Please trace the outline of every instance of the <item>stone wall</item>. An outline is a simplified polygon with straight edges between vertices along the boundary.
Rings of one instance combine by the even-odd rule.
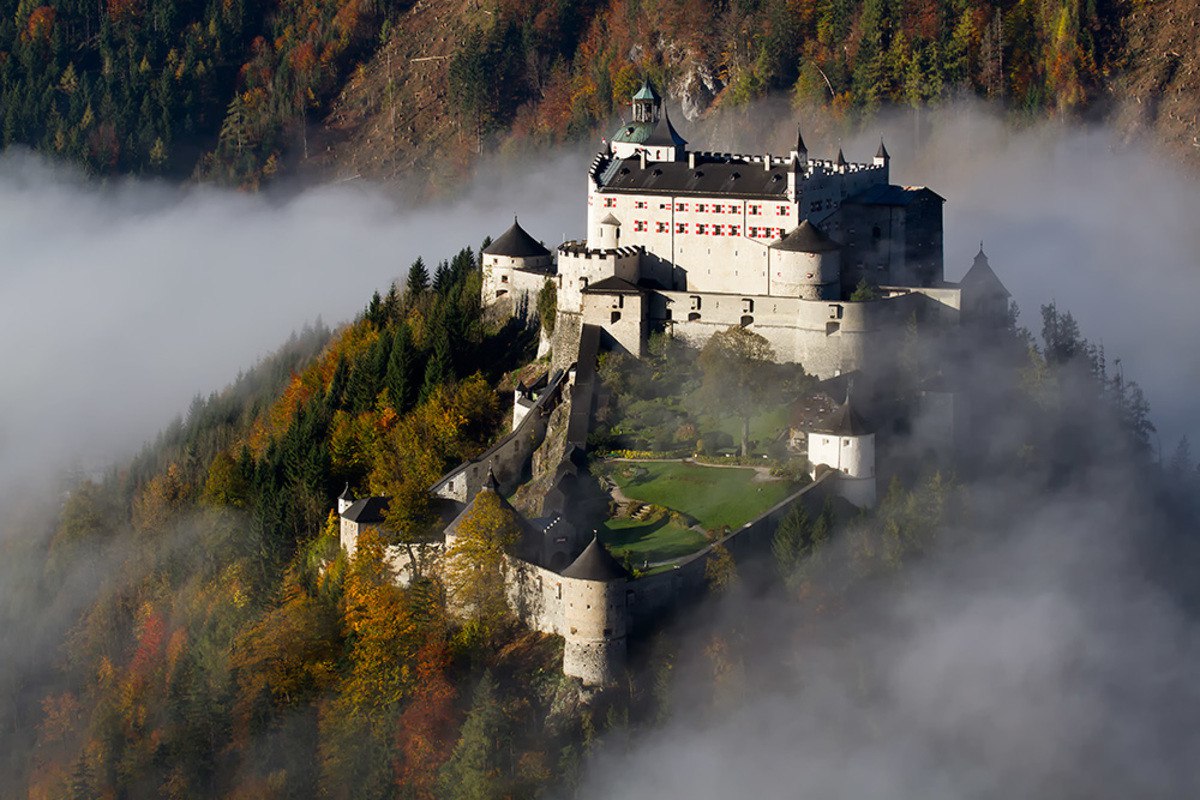
[[[430,490],[435,496],[466,503],[479,491],[487,477],[489,469],[493,471],[502,491],[508,491],[516,487],[525,477],[531,455],[544,439],[550,414],[560,400],[566,373],[560,370],[551,379],[534,405],[526,414],[517,427],[480,456],[457,467],[438,481]]]

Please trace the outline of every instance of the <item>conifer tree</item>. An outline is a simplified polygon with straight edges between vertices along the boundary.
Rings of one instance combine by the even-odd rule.
[[[407,300],[410,304],[428,290],[430,283],[429,273],[422,258],[418,257],[410,267],[407,280],[406,291]]]
[[[398,326],[394,337],[385,378],[385,385],[389,392],[393,407],[397,412],[402,413],[411,408],[416,399],[418,378],[416,372],[417,354],[413,345],[410,328],[402,321]]]
[[[503,739],[504,718],[496,693],[496,684],[490,673],[484,673],[473,694],[472,708],[463,725],[461,735],[448,762],[443,767],[440,774],[441,791],[439,796],[454,800],[490,800],[503,796],[503,785],[501,779],[501,746]]]
[[[438,387],[453,377],[450,341],[444,326],[437,332],[432,355],[427,363],[420,395],[420,401],[424,402]]]

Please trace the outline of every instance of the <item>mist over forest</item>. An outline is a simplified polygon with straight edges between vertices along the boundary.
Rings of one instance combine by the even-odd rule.
[[[813,155],[842,146],[850,160],[865,160],[883,134],[892,154],[893,183],[928,185],[945,197],[945,277],[960,279],[982,242],[995,270],[1022,309],[1018,323],[1040,334],[1040,306],[1052,301],[1078,321],[1082,335],[1105,350],[1109,370],[1142,385],[1156,429],[1143,462],[1120,448],[1082,447],[1064,488],[1043,476],[963,476],[973,514],[947,518],[919,559],[857,583],[848,577],[866,535],[838,539],[824,557],[827,575],[806,578],[799,603],[748,581],[671,625],[673,684],[660,701],[671,714],[636,733],[608,724],[581,765],[575,796],[587,798],[777,796],[889,798],[1186,796],[1200,789],[1191,761],[1200,746],[1194,724],[1200,699],[1191,677],[1200,649],[1191,566],[1198,551],[1144,472],[1170,457],[1181,435],[1200,441],[1193,394],[1200,379],[1200,320],[1191,307],[1200,293],[1200,233],[1188,212],[1200,203],[1196,179],[1103,128],[1045,123],[1014,131],[985,108],[961,105],[927,113],[917,127],[911,114],[887,115],[844,144],[806,136]],[[431,265],[506,229],[513,216],[549,246],[581,234],[587,146],[486,163],[458,200],[420,207],[393,188],[360,183],[288,188],[253,194],[132,179],[98,182],[25,152],[0,156],[0,236],[9,254],[0,267],[0,338],[8,344],[0,393],[0,503],[19,512],[0,522],[0,552],[29,558],[28,542],[50,537],[68,485],[123,463],[200,396],[215,392],[297,332],[303,344],[321,324],[338,330],[421,257]],[[0,715],[26,741],[36,718],[24,688],[57,698],[80,665],[63,666],[62,639],[103,583],[132,586],[153,570],[138,554],[139,534],[125,533],[71,563],[53,565],[64,589],[48,607],[27,605],[28,577],[43,567],[11,559],[0,572],[5,629],[0,667]],[[712,150],[784,149],[793,138],[796,114],[769,101],[698,122],[684,135]],[[203,572],[212,530],[184,518],[163,545],[177,570]],[[246,746],[272,760],[316,726],[316,713],[298,712]],[[997,415],[996,441],[1016,449],[1028,421]],[[726,676],[710,675],[714,646],[739,650]],[[1088,435],[1116,440],[1123,434],[1108,421]],[[985,388],[992,367],[983,358],[971,375]],[[753,131],[738,122],[756,112],[765,121]],[[1054,413],[1070,418],[1073,399]]]

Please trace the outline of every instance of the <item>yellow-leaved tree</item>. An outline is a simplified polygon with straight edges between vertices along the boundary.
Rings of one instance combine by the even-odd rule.
[[[452,601],[475,627],[482,638],[487,641],[508,614],[505,586],[509,565],[505,556],[515,547],[520,537],[520,524],[518,514],[492,489],[486,488],[477,494],[471,505],[455,525],[453,543],[448,551],[444,571],[444,580]]]

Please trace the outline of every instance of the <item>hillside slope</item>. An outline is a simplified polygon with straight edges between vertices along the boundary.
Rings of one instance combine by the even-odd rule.
[[[1144,0],[1128,17],[1127,71],[1114,83],[1115,94],[1121,101],[1117,122],[1120,128],[1131,135],[1147,133],[1168,151],[1195,166],[1200,165],[1200,27],[1194,3],[1189,0]]]

